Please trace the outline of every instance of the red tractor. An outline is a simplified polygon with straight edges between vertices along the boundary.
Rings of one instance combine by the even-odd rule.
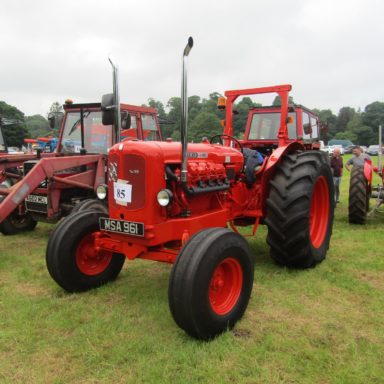
[[[372,212],[378,209],[383,204],[384,200],[383,172],[382,157],[382,127],[379,125],[379,141],[378,162],[378,166],[374,167],[370,159],[365,159],[363,166],[353,166],[350,177],[348,213],[349,222],[353,224],[365,224],[369,210],[369,206],[370,198],[374,198],[376,201]],[[379,177],[380,183],[375,190],[373,190],[372,183],[373,175],[374,171]]]
[[[318,150],[318,119],[306,109],[288,105],[289,85],[231,91],[225,92],[226,121],[221,144],[214,144],[205,139],[202,143],[187,144],[187,100],[185,62],[193,43],[191,37],[183,53],[182,121],[181,142],[138,142],[126,141],[111,147],[108,160],[108,214],[88,211],[76,213],[59,223],[49,239],[46,254],[47,267],[51,277],[67,292],[79,292],[103,285],[117,277],[126,259],[143,259],[173,263],[168,294],[170,310],[176,323],[191,336],[207,341],[233,326],[246,310],[253,284],[254,268],[254,257],[246,240],[237,228],[252,225],[251,234],[255,234],[259,224],[266,224],[268,228],[268,241],[272,258],[279,264],[296,268],[310,268],[321,262],[326,256],[332,231],[334,204],[332,175],[327,157]],[[264,94],[277,93],[281,99],[281,108],[255,109],[250,112],[244,139],[239,140],[233,136],[232,117],[234,101],[240,96]]]
[[[23,162],[22,177],[18,182],[10,176],[11,183],[0,188],[0,195],[6,196],[0,205],[0,231],[6,235],[18,233],[24,230],[32,230],[38,221],[54,222],[74,211],[92,208],[107,212],[106,205],[96,198],[97,194],[102,195],[106,189],[106,168],[108,149],[117,142],[130,140],[135,143],[139,140],[161,140],[161,136],[157,116],[157,112],[154,108],[142,107],[125,104],[121,104],[119,112],[124,130],[120,130],[120,125],[116,123],[114,131],[111,124],[107,125],[102,125],[101,103],[74,104],[69,103],[64,106],[65,114],[62,123],[60,136],[57,150],[52,156]]]

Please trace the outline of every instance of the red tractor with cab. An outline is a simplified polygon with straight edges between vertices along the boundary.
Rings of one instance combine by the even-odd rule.
[[[18,175],[11,174],[8,178],[11,182],[0,189],[0,195],[6,196],[0,204],[0,231],[6,235],[14,234],[26,230],[32,230],[36,225],[37,221],[43,221],[53,223],[74,211],[80,211],[86,209],[96,209],[107,213],[106,205],[97,198],[97,194],[102,195],[106,189],[106,167],[109,148],[118,141],[131,141],[135,143],[139,140],[149,141],[154,140],[161,141],[161,136],[156,109],[125,104],[120,104],[119,115],[119,120],[115,119],[115,129],[109,124],[103,124],[100,103],[74,104],[70,102],[64,105],[65,114],[62,122],[59,140],[56,152],[50,156],[35,158],[22,162],[22,168]],[[114,74],[118,67],[114,66]]]
[[[318,121],[316,116],[303,107],[288,105],[289,85],[229,91],[225,91],[225,128],[221,138],[223,144],[214,144],[215,137],[200,143],[187,143],[188,104],[186,81],[186,59],[193,45],[191,37],[183,53],[182,113],[181,142],[138,142],[126,141],[112,146],[108,159],[108,213],[85,211],[69,216],[56,227],[49,240],[46,253],[47,268],[55,282],[68,292],[85,291],[114,280],[122,269],[125,260],[143,259],[164,262],[173,264],[169,282],[168,296],[170,309],[175,322],[192,337],[208,340],[233,327],[245,312],[252,291],[254,274],[254,257],[244,236],[237,228],[251,225],[250,232],[254,236],[259,224],[267,224],[271,256],[278,264],[296,268],[311,268],[326,258],[332,230],[334,205],[332,173],[326,156],[318,149]],[[234,137],[232,124],[234,102],[240,96],[266,94],[277,94],[281,99],[281,108],[251,109],[243,140]]]

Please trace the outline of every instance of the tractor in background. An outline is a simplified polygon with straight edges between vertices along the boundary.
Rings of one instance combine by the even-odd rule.
[[[108,187],[103,198],[108,201],[108,213],[92,211],[78,212],[61,221],[51,235],[46,252],[47,269],[55,282],[68,292],[86,291],[114,280],[120,272],[126,259],[144,259],[174,264],[169,279],[168,297],[170,310],[176,323],[192,337],[208,340],[233,327],[246,310],[253,286],[254,272],[254,257],[240,227],[251,226],[250,235],[254,235],[259,225],[264,223],[268,228],[267,240],[272,257],[278,264],[296,268],[312,268],[326,258],[332,230],[334,208],[332,175],[327,156],[318,150],[318,120],[304,108],[287,105],[290,85],[227,91],[221,105],[226,115],[221,144],[214,143],[217,137],[198,143],[188,143],[187,134],[188,108],[186,62],[194,41],[190,37],[183,53],[181,142],[139,142],[125,141],[112,147],[108,159]],[[251,111],[243,140],[233,137],[233,105],[238,96],[266,94],[277,94],[281,99],[281,107]],[[110,111],[112,104],[103,104],[104,109]]]
[[[365,159],[363,166],[354,166],[351,171],[348,201],[348,219],[351,224],[365,224],[368,215],[376,211],[383,204],[384,200],[383,168],[382,155],[382,133],[382,128],[380,124],[379,129],[379,139],[378,162],[378,166],[373,166],[371,159]],[[373,173],[375,173],[379,176],[380,182],[374,189],[372,183],[373,177]],[[369,211],[370,200],[371,198],[375,199],[375,205],[371,211]]]
[[[27,146],[27,153],[32,153],[38,150],[41,152],[46,153],[52,153],[55,151],[58,144],[58,139],[54,137],[50,136],[46,137],[39,137],[36,139],[24,139],[24,142]]]
[[[139,140],[161,140],[161,136],[156,109],[117,103],[113,105],[120,105],[118,119],[114,120],[114,127],[110,124],[103,124],[100,103],[94,103],[74,104],[69,102],[64,105],[65,114],[62,122],[60,136],[56,152],[47,157],[35,158],[22,163],[22,177],[14,184],[0,188],[0,195],[6,196],[0,204],[0,231],[6,235],[15,234],[25,230],[32,230],[36,225],[37,221],[55,223],[63,217],[68,215],[73,211],[81,211],[85,209],[94,209],[107,212],[106,205],[96,198],[97,194],[103,194],[106,189],[106,167],[109,148],[114,144],[121,141],[131,141],[135,143]],[[114,78],[117,78],[117,67],[113,63]],[[110,99],[119,100],[112,95],[107,95]],[[56,123],[51,121],[52,126]]]
[[[4,126],[18,124],[19,121],[12,119],[4,118],[0,117],[0,190],[8,190],[23,177],[21,168],[25,161],[36,159],[41,154],[31,153],[26,154],[22,153],[9,154],[8,149],[2,129]],[[23,206],[19,209],[14,211],[11,216],[13,221],[17,227],[16,231],[21,229],[25,230],[29,230],[34,228],[36,224],[31,220],[29,216],[24,213]],[[0,224],[0,232],[7,231],[2,224]],[[0,206],[4,196],[0,194]],[[44,154],[44,156],[48,156],[51,154]],[[11,229],[12,225],[7,226]]]

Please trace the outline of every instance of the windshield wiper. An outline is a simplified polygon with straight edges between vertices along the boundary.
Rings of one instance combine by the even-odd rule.
[[[91,112],[92,111],[87,111],[83,113],[83,117],[81,118],[81,117],[76,121],[70,130],[68,134],[69,137],[75,130],[76,130],[79,123],[80,123],[82,118],[83,118],[84,119],[88,117]]]

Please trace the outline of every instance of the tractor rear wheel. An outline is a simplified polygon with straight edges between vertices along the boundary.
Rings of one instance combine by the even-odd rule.
[[[247,241],[240,235],[224,228],[210,228],[201,231],[194,235],[182,249],[173,267],[170,278],[168,294],[170,310],[176,323],[191,336],[203,340],[208,340],[233,327],[242,316],[246,309],[250,296],[253,284],[254,266],[254,261]]]
[[[325,258],[329,245],[332,229],[334,213],[334,189],[332,175],[328,160],[320,151],[307,151],[288,154],[282,159],[270,184],[270,192],[267,202],[267,210],[266,223],[268,227],[267,241],[270,247],[271,257],[279,264],[295,268],[308,268],[313,267]]]
[[[355,224],[365,224],[366,220],[367,213],[369,209],[369,201],[370,197],[369,186],[368,182],[364,175],[364,168],[360,166],[354,166],[351,171],[349,191],[349,197],[348,212],[349,222]]]
[[[76,292],[85,291],[102,285],[115,279],[122,269],[125,259],[124,255],[102,250],[96,248],[95,243],[95,239],[105,236],[99,229],[99,218],[106,215],[99,212],[88,211],[86,212],[79,212],[69,216],[60,222],[52,233],[47,246],[46,255],[46,264],[51,277],[64,289],[69,292]]]

